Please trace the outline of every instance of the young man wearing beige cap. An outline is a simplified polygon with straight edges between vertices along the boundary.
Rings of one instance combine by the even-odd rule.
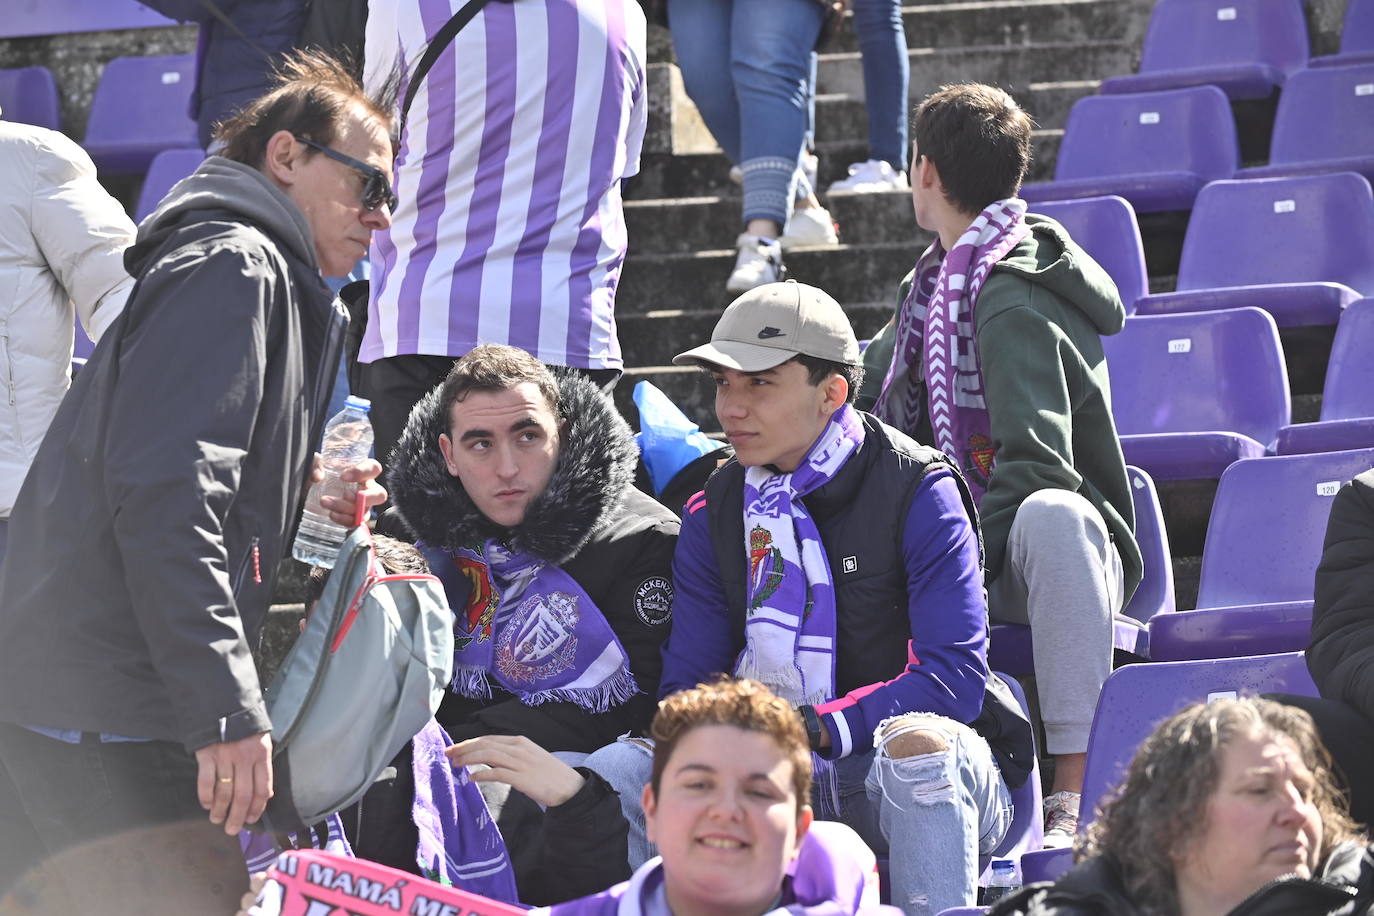
[[[812,801],[818,817],[842,820],[891,859],[892,901],[913,915],[974,903],[979,856],[991,853],[1003,839],[1012,818],[1008,786],[1023,783],[1030,764],[1030,730],[1001,681],[988,675],[978,528],[967,486],[947,458],[851,407],[862,374],[858,344],[841,306],[819,289],[789,281],[754,288],[726,308],[708,343],[677,356],[675,363],[702,366],[715,380],[717,417],[736,454],[686,506],[674,563],[675,623],[664,651],[663,696],[694,685],[719,672],[760,680],[799,709],[811,740],[817,779]],[[635,800],[649,767],[642,745],[622,740],[587,761],[619,790],[631,827],[631,860],[649,854]],[[733,855],[750,843],[745,833],[729,833],[725,840],[701,839],[711,854]],[[992,748],[978,731],[1002,735]],[[720,822],[735,822],[734,810],[719,812]]]

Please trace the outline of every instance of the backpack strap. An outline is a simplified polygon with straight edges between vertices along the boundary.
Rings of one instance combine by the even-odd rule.
[[[397,136],[403,135],[408,113],[420,84],[441,54],[454,39],[459,32],[490,0],[468,0],[468,2],[444,24],[429,43],[409,80],[401,112]]]

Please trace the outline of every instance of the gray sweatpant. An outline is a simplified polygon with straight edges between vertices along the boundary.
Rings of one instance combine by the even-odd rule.
[[[1032,494],[1020,505],[1010,530],[1002,572],[988,587],[989,615],[994,622],[1028,624],[1032,627],[1034,667],[1049,755],[1086,752],[1095,704],[1102,685],[1112,668],[1113,616],[1123,608],[1123,576],[1121,558],[1097,509],[1079,493],[1061,489],[1044,489]]]

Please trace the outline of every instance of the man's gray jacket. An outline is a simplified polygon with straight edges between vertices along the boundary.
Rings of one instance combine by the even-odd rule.
[[[107,332],[60,407],[16,501],[0,583],[0,721],[180,742],[189,750],[271,729],[249,648],[266,616],[277,568],[297,518],[303,486],[322,425],[347,320],[319,276],[309,224],[290,200],[255,169],[213,156],[144,222],[125,262],[137,282],[124,312]]]

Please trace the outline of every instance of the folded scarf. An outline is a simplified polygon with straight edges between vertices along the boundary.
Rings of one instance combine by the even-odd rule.
[[[417,863],[427,878],[500,901],[518,903],[514,872],[504,841],[479,789],[469,778],[466,767],[454,769],[443,751],[453,742],[434,719],[412,740],[415,793],[412,815],[418,834]]]

